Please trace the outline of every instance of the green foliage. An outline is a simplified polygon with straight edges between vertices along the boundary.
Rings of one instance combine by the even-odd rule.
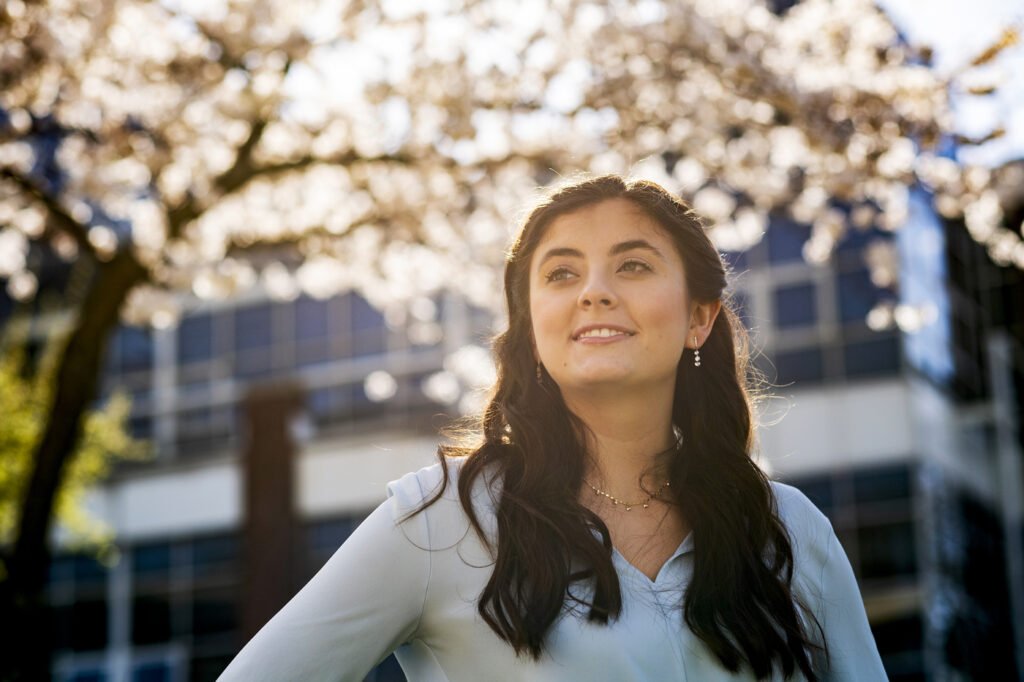
[[[29,365],[24,348],[16,346],[0,350],[0,493],[0,547],[14,542],[20,515],[20,506],[32,473],[32,457],[46,424],[54,395],[57,362],[63,353],[66,338],[57,336],[50,339],[40,360],[34,368]],[[131,409],[131,399],[123,390],[116,390],[102,408],[87,411],[84,418],[82,435],[71,458],[55,501],[55,518],[64,542],[71,547],[86,548],[102,557],[113,557],[113,530],[86,510],[84,502],[89,490],[108,475],[116,461],[145,459],[148,455],[150,443],[132,438],[126,427]]]

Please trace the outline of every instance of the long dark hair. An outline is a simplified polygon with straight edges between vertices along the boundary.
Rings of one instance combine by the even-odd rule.
[[[788,678],[798,668],[809,680],[818,680],[810,652],[820,650],[804,630],[797,608],[822,632],[814,616],[792,594],[793,554],[790,539],[778,515],[769,479],[752,460],[751,394],[748,388],[748,343],[744,328],[728,304],[725,267],[699,219],[684,203],[656,184],[608,175],[577,182],[552,193],[529,214],[507,259],[504,278],[509,327],[493,341],[498,377],[482,419],[482,443],[474,447],[442,446],[439,450],[445,484],[420,510],[435,502],[449,483],[448,457],[465,457],[458,480],[460,503],[475,529],[496,558],[492,574],[479,599],[478,610],[485,622],[518,653],[540,658],[549,628],[567,606],[586,608],[588,620],[605,624],[622,610],[621,588],[612,562],[610,533],[601,519],[578,501],[586,458],[586,427],[567,407],[555,383],[545,371],[538,382],[531,340],[529,269],[532,253],[555,217],[610,199],[628,199],[657,221],[673,241],[684,263],[687,289],[696,302],[724,302],[701,351],[702,367],[682,360],[678,366],[672,418],[683,435],[668,463],[673,500],[692,528],[695,546],[693,575],[682,605],[685,621],[728,671],[736,672],[745,661],[758,678],[768,677],[777,665]],[[486,536],[471,502],[471,487],[485,472],[500,482],[496,542]]]

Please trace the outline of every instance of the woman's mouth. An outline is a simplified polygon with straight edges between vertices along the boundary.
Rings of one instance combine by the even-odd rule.
[[[586,342],[591,343],[596,342],[616,340],[633,336],[633,333],[621,329],[606,327],[593,327],[583,331],[573,337],[574,341]]]

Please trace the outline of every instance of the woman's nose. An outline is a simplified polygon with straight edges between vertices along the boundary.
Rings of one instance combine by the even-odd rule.
[[[578,302],[581,307],[587,308],[595,304],[607,307],[612,307],[617,304],[617,299],[611,287],[600,276],[591,276],[587,280],[585,285],[579,295]]]

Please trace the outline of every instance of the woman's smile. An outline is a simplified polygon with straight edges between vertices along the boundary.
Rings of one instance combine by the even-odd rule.
[[[590,345],[610,343],[632,337],[635,333],[621,327],[609,325],[600,325],[593,324],[586,325],[575,332],[572,337],[574,341]]]

